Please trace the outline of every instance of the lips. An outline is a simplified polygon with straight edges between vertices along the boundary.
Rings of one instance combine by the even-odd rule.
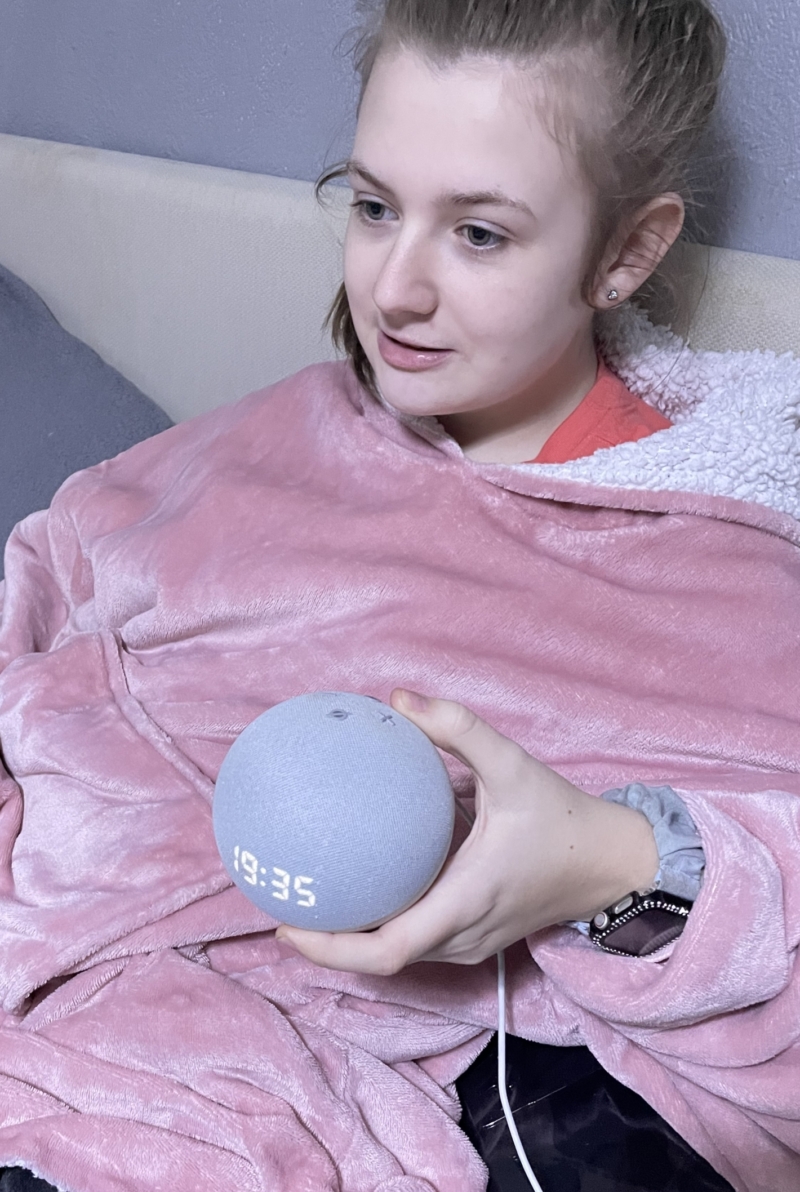
[[[406,371],[421,371],[436,367],[444,363],[453,354],[451,349],[432,348],[405,342],[396,339],[379,330],[378,335],[378,347],[383,360],[392,367]]]
[[[420,352],[433,352],[446,350],[428,345],[419,344],[403,340],[398,337],[390,336],[385,332],[387,338],[391,339],[402,347],[408,348]]]

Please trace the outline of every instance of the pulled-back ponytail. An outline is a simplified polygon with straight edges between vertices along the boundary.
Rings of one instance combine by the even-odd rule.
[[[363,94],[378,55],[394,48],[409,48],[439,63],[452,63],[468,55],[491,56],[529,65],[548,80],[548,113],[555,138],[570,145],[596,198],[596,231],[587,268],[587,289],[610,237],[622,220],[658,195],[675,191],[689,201],[691,172],[695,153],[715,105],[725,53],[725,37],[721,25],[705,0],[361,0],[359,5],[364,21],[354,54]],[[328,316],[334,339],[351,357],[360,381],[372,387],[371,369],[355,332],[343,286]],[[317,190],[345,171],[337,166],[321,176]]]

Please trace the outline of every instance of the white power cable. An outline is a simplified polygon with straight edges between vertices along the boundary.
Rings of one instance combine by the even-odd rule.
[[[509,1102],[506,1084],[506,1005],[505,982],[505,953],[501,950],[497,954],[498,988],[498,1068],[497,1076],[498,1088],[505,1117],[517,1155],[530,1184],[535,1192],[543,1192],[527,1158],[514,1121]],[[456,808],[471,827],[474,823],[474,817],[462,804],[460,799],[455,799]]]
[[[514,1121],[508,1097],[506,1082],[506,1004],[505,981],[505,955],[503,950],[497,953],[498,989],[498,1068],[497,1073],[498,1089],[505,1117],[518,1158],[534,1192],[543,1192],[527,1158]]]

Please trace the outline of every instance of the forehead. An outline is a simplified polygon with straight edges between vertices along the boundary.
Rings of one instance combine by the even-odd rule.
[[[354,154],[374,174],[386,180],[407,181],[423,189],[471,191],[497,189],[540,203],[564,201],[565,193],[580,188],[580,178],[574,154],[557,143],[545,114],[547,101],[545,77],[531,67],[488,56],[467,57],[450,64],[436,64],[418,52],[402,48],[383,53],[376,63],[364,93],[357,126]]]

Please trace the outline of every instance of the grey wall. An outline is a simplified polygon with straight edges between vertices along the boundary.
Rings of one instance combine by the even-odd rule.
[[[800,259],[800,35],[800,0],[713,0],[729,35],[729,52],[718,124],[719,140],[729,145],[731,161],[727,198],[709,238],[723,246]]]
[[[0,131],[300,178],[313,178],[329,152],[346,144],[354,98],[353,67],[336,45],[354,22],[351,0],[0,0]]]
[[[355,89],[349,64],[337,45],[353,23],[353,0],[0,0],[0,131],[310,179],[347,149]],[[730,33],[731,51],[718,133],[729,148],[725,186],[719,185],[715,216],[706,220],[711,241],[727,246],[800,259],[800,0],[717,0],[717,7]]]

